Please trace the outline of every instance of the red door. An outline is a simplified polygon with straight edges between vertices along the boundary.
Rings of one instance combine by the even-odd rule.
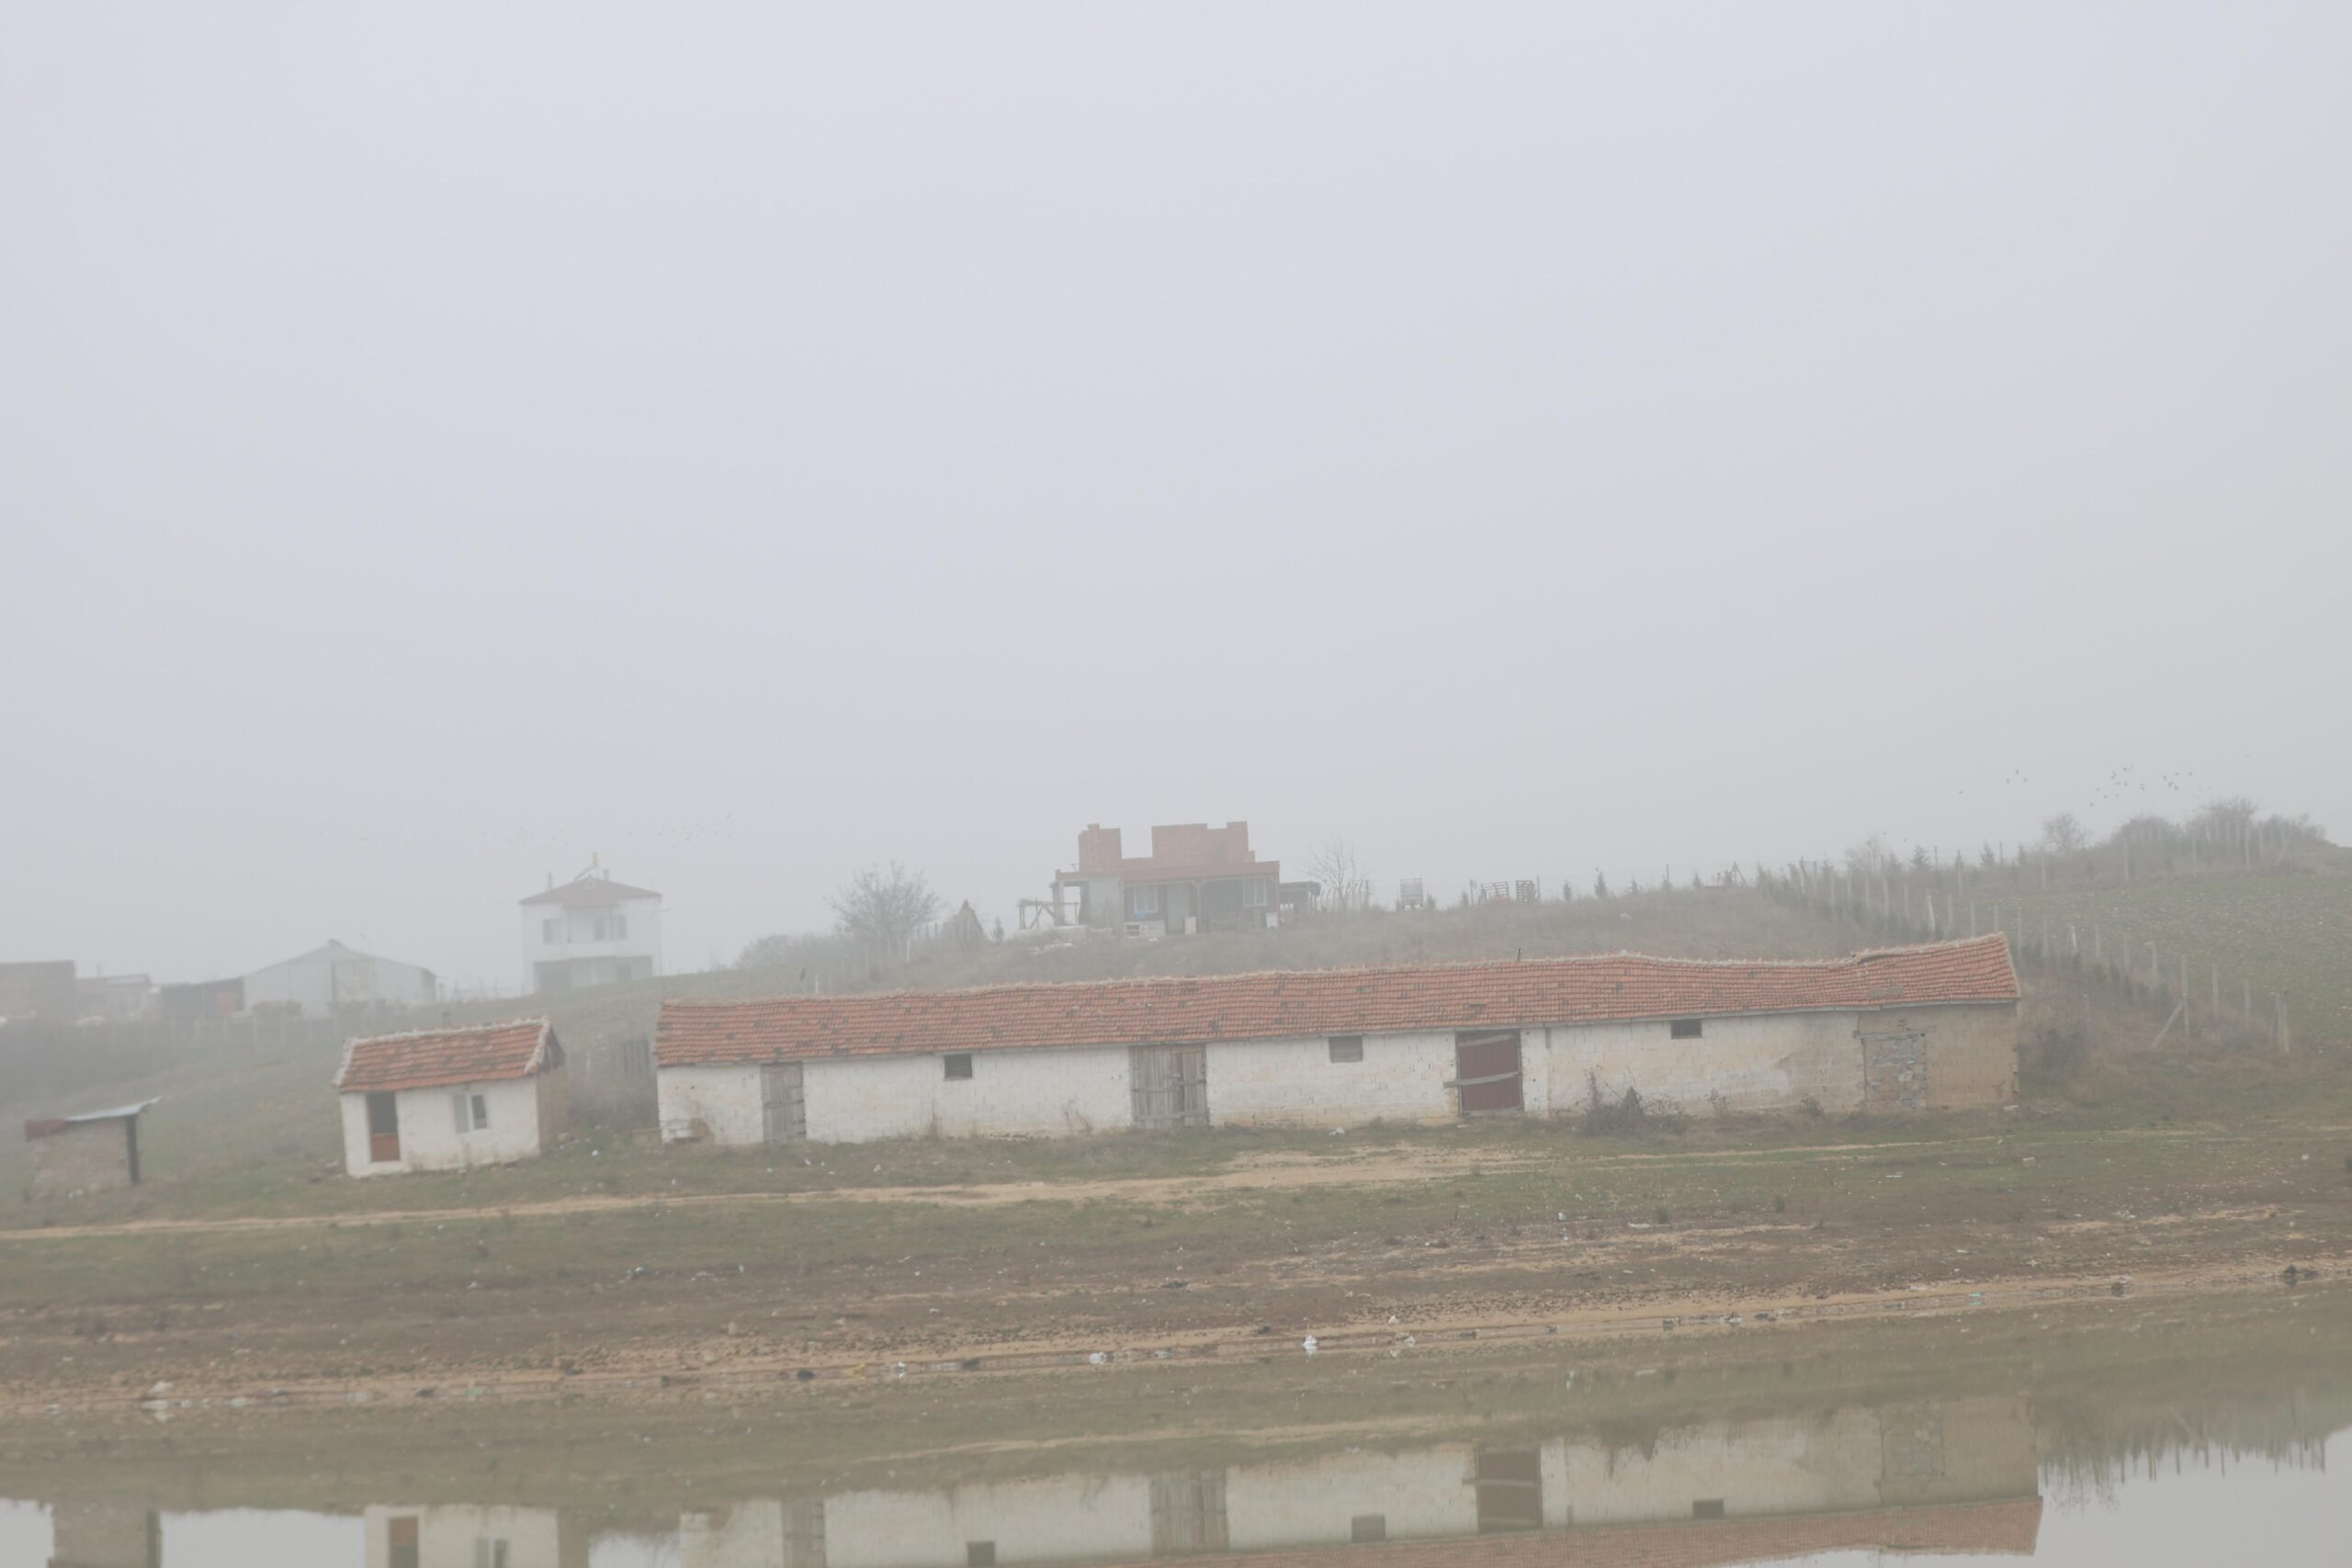
[[[370,1160],[374,1163],[398,1162],[401,1156],[395,1094],[389,1092],[369,1092],[367,1097]]]
[[[1521,1111],[1523,1107],[1520,1033],[1516,1031],[1464,1031],[1456,1033],[1457,1071],[1454,1085],[1459,1090],[1461,1110],[1464,1115]]]

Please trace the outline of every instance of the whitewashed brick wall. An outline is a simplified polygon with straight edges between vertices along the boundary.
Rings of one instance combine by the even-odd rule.
[[[1228,1540],[1236,1552],[1348,1544],[1351,1519],[1358,1515],[1382,1515],[1387,1540],[1437,1539],[1476,1535],[1477,1529],[1476,1492],[1469,1482],[1476,1466],[1476,1446],[1464,1443],[1415,1449],[1405,1452],[1356,1451],[1294,1461],[1237,1466],[1227,1472]]]
[[[1331,1062],[1327,1036],[1213,1044],[1207,1048],[1207,1090],[1212,1123],[1221,1125],[1361,1125],[1374,1118],[1409,1122],[1453,1120],[1456,1114],[1454,1093],[1444,1086],[1454,1077],[1454,1050],[1452,1032],[1366,1035],[1361,1063]]]
[[[1126,1128],[1133,1121],[1128,1048],[1124,1046],[1029,1051],[1000,1050],[974,1053],[971,1079],[947,1080],[943,1055],[813,1060],[804,1066],[809,1136],[816,1141],[852,1142],[899,1136],[1059,1135]]]
[[[1000,1563],[1142,1561],[1154,1553],[1149,1480],[1147,1476],[1084,1473],[955,1488],[951,1491],[865,1491],[825,1497],[826,1568],[966,1568],[967,1541],[993,1540]]]
[[[1537,1443],[1543,1522],[1550,1529],[1691,1523],[1697,1502],[1720,1502],[1730,1520],[1878,1512],[1891,1505],[2034,1497],[2038,1486],[2030,1423],[2022,1399],[1988,1398],[1829,1411],[1815,1416],[1706,1421],[1668,1429],[1639,1447],[1559,1437]],[[999,1562],[1058,1563],[1140,1561],[1153,1552],[1152,1486],[1149,1474],[1086,1472],[938,1489],[879,1489],[834,1493],[821,1498],[826,1568],[966,1568],[973,1542],[991,1542]],[[1354,1518],[1379,1515],[1387,1540],[1467,1538],[1479,1530],[1476,1445],[1452,1442],[1392,1451],[1365,1450],[1222,1467],[1227,1537],[1235,1552],[1348,1546]],[[786,1568],[781,1505],[762,1504],[722,1521],[690,1514],[681,1534],[683,1568]],[[1971,1461],[1940,1469],[1898,1496],[1888,1495],[1885,1463],[1889,1423],[1930,1425],[1947,1434],[1939,1459],[1956,1458],[1956,1440],[1965,1439]]]
[[[663,1138],[674,1141],[694,1137],[697,1127],[714,1143],[728,1145],[755,1145],[763,1140],[763,1119],[760,1069],[755,1066],[724,1065],[662,1067],[656,1073],[658,1114]]]
[[[1928,1032],[1936,1107],[2002,1103],[2015,1081],[2015,1009],[2005,1006],[1916,1009],[1903,1016],[1849,1011],[1706,1018],[1697,1039],[1674,1039],[1668,1021],[1523,1030],[1521,1045],[1522,1099],[1528,1115],[1575,1116],[1586,1107],[1593,1082],[1611,1101],[1637,1088],[1647,1101],[1697,1114],[1793,1110],[1809,1098],[1827,1111],[1851,1111],[1862,1103],[1862,1055],[1857,1029],[1918,1028]],[[1053,1135],[1128,1127],[1133,1120],[1128,1047],[1122,1047],[978,1051],[970,1080],[946,1079],[943,1056],[820,1058],[803,1064],[808,1135],[820,1143],[927,1136]],[[1457,1113],[1453,1031],[1366,1035],[1361,1063],[1332,1063],[1325,1036],[1207,1045],[1207,1101],[1213,1124],[1318,1126],[1451,1121]],[[752,1066],[662,1068],[658,1089],[665,1136],[683,1136],[697,1122],[718,1144],[758,1144],[763,1136],[759,1068]]]
[[[1719,1102],[1728,1112],[1793,1109],[1810,1095],[1827,1111],[1851,1111],[1861,1103],[1861,1057],[1853,1012],[1705,1018],[1699,1039],[1673,1039],[1667,1021],[1580,1026],[1537,1032],[1550,1080],[1544,1102],[1558,1115],[1574,1115],[1589,1104],[1591,1081],[1612,1101],[1633,1087],[1650,1103],[1702,1115]]]
[[[370,1506],[363,1512],[367,1568],[391,1568],[390,1528],[392,1519],[412,1517],[418,1518],[416,1568],[478,1568],[485,1559],[478,1541],[505,1541],[507,1568],[571,1568],[585,1559],[585,1540],[567,1541],[580,1530],[552,1509],[507,1506]]]

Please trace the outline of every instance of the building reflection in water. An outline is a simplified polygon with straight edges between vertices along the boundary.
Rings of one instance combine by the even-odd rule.
[[[1851,1548],[2030,1554],[2041,1517],[2032,1428],[2021,1396],[1940,1401],[1671,1428],[1633,1444],[1584,1436],[1519,1444],[1452,1443],[1393,1452],[1357,1450],[1307,1459],[1126,1473],[1084,1473],[930,1489],[868,1489],[759,1500],[683,1516],[678,1533],[680,1568],[990,1568],[1216,1554],[1264,1558],[1320,1549],[1380,1546],[1380,1562],[1512,1562],[1529,1532],[1571,1532],[1574,1562],[1720,1564]],[[462,1555],[422,1558],[415,1568],[499,1568]]]
[[[551,1509],[495,1506],[368,1506],[363,1515],[367,1568],[589,1568],[588,1531],[573,1518]]]

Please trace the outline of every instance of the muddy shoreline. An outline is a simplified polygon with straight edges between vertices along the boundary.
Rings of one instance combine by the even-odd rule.
[[[801,1192],[643,1190],[355,1213],[197,1215],[0,1232],[0,1408],[17,1411],[388,1399],[528,1398],[883,1378],[937,1379],[1003,1370],[1274,1357],[1389,1355],[1505,1337],[1746,1333],[1831,1317],[1980,1312],[2125,1293],[2258,1292],[2352,1273],[2352,1179],[2338,1125],[1984,1133],[1979,1124],[1803,1147],[1602,1146],[1573,1138],[1402,1141],[1392,1147],[1235,1160],[1226,1169],[1048,1183],[1027,1180]]]

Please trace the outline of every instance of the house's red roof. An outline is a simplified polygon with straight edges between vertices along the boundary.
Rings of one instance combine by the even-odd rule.
[[[605,907],[627,899],[659,898],[660,893],[591,875],[555,886],[519,900],[521,905],[555,904],[569,907]]]
[[[541,1017],[474,1027],[433,1030],[353,1040],[347,1043],[334,1085],[345,1093],[393,1090],[526,1077],[562,1062],[560,1048],[548,1021]]]
[[[1619,954],[1439,966],[1348,969],[778,998],[741,1002],[664,1001],[655,1044],[657,1066],[1066,1046],[1174,1043],[1485,1027],[1523,1027],[1695,1016],[2014,1001],[2020,994],[2005,938],[1996,935],[1931,945],[1880,950],[1829,961],[1705,961]]]

